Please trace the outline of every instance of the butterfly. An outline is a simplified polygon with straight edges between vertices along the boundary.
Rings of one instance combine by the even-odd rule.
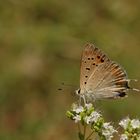
[[[84,98],[84,100],[108,99],[114,99],[121,98],[127,96],[127,91],[132,88],[129,87],[129,81],[130,81],[127,77],[126,71],[118,64],[115,62],[109,59],[107,55],[94,45],[92,44],[86,44],[82,54],[81,60],[80,77],[80,88],[77,90],[76,91],[77,94]]]

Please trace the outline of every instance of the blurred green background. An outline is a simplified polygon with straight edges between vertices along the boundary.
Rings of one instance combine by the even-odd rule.
[[[0,2],[0,139],[5,140],[56,140],[54,139],[67,140],[76,139],[76,128],[75,124],[66,118],[65,113],[70,107],[75,100],[73,93],[75,89],[79,87],[79,69],[81,52],[85,43],[90,42],[95,44],[110,56],[110,58],[121,64],[126,70],[129,76],[129,78],[140,79],[140,0],[119,0],[115,1],[109,0],[104,1],[94,0],[90,0],[86,1],[82,0],[45,0],[5,0]],[[131,91],[128,98],[120,100],[101,101],[96,104],[96,108],[102,112],[107,121],[114,121],[116,122],[123,117],[128,115],[131,117],[140,117],[140,94]],[[140,82],[132,82],[131,85],[135,87],[139,88]],[[61,86],[62,81],[66,84],[70,84],[73,86]],[[62,91],[58,91],[57,88],[62,88]]]

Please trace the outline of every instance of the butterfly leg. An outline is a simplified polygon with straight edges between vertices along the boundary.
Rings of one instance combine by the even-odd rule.
[[[81,96],[81,97],[83,100],[84,105],[87,103],[84,95]]]
[[[81,104],[81,98],[83,97],[79,96],[79,98],[78,103],[80,107]]]
[[[84,95],[80,95],[79,100],[79,104],[80,106],[83,102],[84,106],[86,104],[86,100]]]
[[[82,96],[84,104],[85,105],[86,104],[86,100],[84,95]]]

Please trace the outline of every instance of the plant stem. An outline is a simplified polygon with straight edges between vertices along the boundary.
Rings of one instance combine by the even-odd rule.
[[[81,133],[80,123],[78,123],[78,131]]]
[[[87,126],[85,122],[84,125],[84,140],[85,140],[86,132],[86,126]]]
[[[87,140],[91,137],[94,132],[93,130],[85,140]]]

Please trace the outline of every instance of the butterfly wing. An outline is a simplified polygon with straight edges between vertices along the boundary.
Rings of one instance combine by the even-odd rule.
[[[80,81],[80,85],[81,93],[83,94],[90,93],[94,95],[96,99],[97,98],[113,98],[122,97],[126,95],[125,91],[129,88],[128,85],[128,81],[126,73],[118,64],[110,60],[101,50],[97,48],[92,44],[88,44],[85,46],[85,50],[83,51],[81,63]]]
[[[88,43],[85,47],[85,49],[83,51],[81,59],[81,63],[80,76],[80,88],[82,93],[85,92],[86,92],[87,82],[90,76],[96,69],[96,65],[95,60],[96,58],[95,57],[98,49],[94,47],[89,44]]]

